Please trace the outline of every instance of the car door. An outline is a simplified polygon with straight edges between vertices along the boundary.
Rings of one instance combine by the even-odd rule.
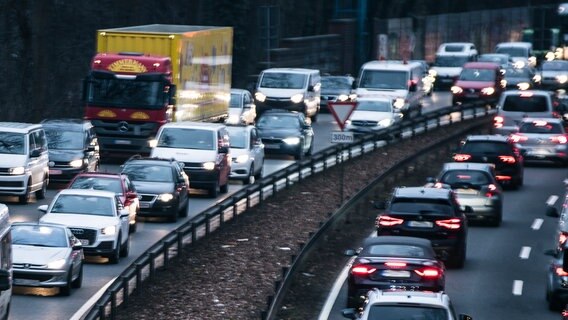
[[[174,180],[176,184],[176,186],[175,190],[179,193],[178,198],[179,196],[178,209],[180,209],[186,205],[184,204],[188,201],[189,193],[188,186],[185,180],[185,177],[183,176],[181,167],[177,165],[176,165],[172,167],[174,171],[173,174]]]
[[[264,164],[264,145],[261,140],[258,133],[257,129],[255,127],[251,128],[249,135],[250,141],[249,147],[251,150],[251,154],[254,159],[254,174],[261,172],[262,168]]]
[[[311,147],[313,143],[314,135],[313,129],[310,123],[307,122],[305,116],[301,114],[299,115],[300,127],[302,131],[302,135],[304,138],[304,151],[310,150]]]
[[[245,92],[243,95],[243,114],[244,122],[247,124],[252,124],[255,122],[256,114],[256,107],[254,103],[254,101],[250,92]]]
[[[71,257],[73,272],[73,274],[77,274],[81,271],[80,270],[84,257],[84,255],[81,241],[74,236],[70,229],[66,228],[66,235],[69,240],[71,248],[72,248]],[[81,245],[80,249],[79,249],[78,245]]]
[[[122,241],[124,243],[126,243],[129,233],[129,218],[128,209],[124,207],[124,206],[118,195],[115,195],[115,203],[118,219],[120,219],[120,226],[121,234],[126,236],[123,236]]]

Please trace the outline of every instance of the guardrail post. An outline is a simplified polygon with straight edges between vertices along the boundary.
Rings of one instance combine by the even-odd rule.
[[[121,276],[123,291],[123,305],[125,306],[128,304],[130,295],[129,285],[129,281],[127,277],[123,276]]]
[[[154,262],[155,255],[153,252],[149,252],[149,264],[150,268],[149,273],[149,279],[152,280],[154,279],[155,273],[156,272],[155,267],[155,260]]]
[[[250,188],[247,188],[246,191],[246,210],[249,210],[251,207],[251,201],[250,199],[252,192]]]
[[[178,256],[182,253],[183,245],[183,232],[180,230],[176,230],[176,238],[177,244]]]
[[[196,226],[195,223],[191,223],[191,230],[192,234],[191,237],[192,241],[191,244],[193,245],[197,240]]]
[[[206,229],[205,230],[206,235],[209,235],[210,233],[210,217],[209,213],[206,214],[205,225]]]
[[[302,182],[303,179],[302,170],[301,160],[300,163],[298,166],[298,183]]]
[[[106,318],[105,309],[105,305],[103,304],[98,304],[98,307],[97,305],[99,312],[98,310],[99,314],[100,320],[106,320],[107,316]]]
[[[114,290],[110,292],[111,299],[110,318],[113,319],[115,318],[116,310],[117,306],[116,299],[116,293]]]
[[[162,249],[163,251],[164,259],[164,263],[163,268],[166,269],[168,268],[170,259],[169,256],[169,246],[167,242],[165,241],[164,240]]]
[[[139,263],[136,263],[136,288],[135,292],[138,294],[140,293],[142,284],[142,270],[143,266]]]
[[[277,180],[275,176],[273,176],[272,181],[272,185],[273,191],[272,195],[276,194],[278,190],[277,189]]]

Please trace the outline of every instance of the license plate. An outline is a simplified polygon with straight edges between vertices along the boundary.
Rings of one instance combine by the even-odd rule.
[[[408,224],[408,226],[412,227],[423,228],[432,228],[433,226],[433,222],[429,221],[409,221]]]
[[[478,192],[477,190],[473,189],[456,189],[456,192],[459,194],[466,194],[470,195],[477,194]]]
[[[38,280],[26,279],[21,279],[15,278],[13,279],[14,285],[29,286],[40,284]]]
[[[479,96],[476,94],[466,94],[465,97],[470,98],[476,98]]]
[[[150,208],[150,203],[146,203],[140,202],[140,208]]]
[[[127,145],[131,144],[131,141],[129,140],[115,140],[115,142],[116,144]]]
[[[49,172],[49,174],[58,175],[62,174],[62,170],[50,169]]]
[[[89,240],[85,239],[79,239],[82,245],[86,245],[85,246],[90,244]]]
[[[382,272],[382,276],[386,277],[403,278],[409,278],[410,276],[410,272],[405,270],[385,270]]]
[[[265,144],[265,148],[270,149],[279,149],[280,147],[280,145],[276,144]]]

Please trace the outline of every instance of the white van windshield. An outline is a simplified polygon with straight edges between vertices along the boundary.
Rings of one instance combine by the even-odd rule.
[[[157,143],[157,147],[190,149],[205,150],[215,150],[216,146],[215,135],[215,131],[208,130],[185,128],[168,128],[163,130]]]
[[[409,89],[408,88],[408,84],[409,76],[408,71],[377,70],[364,70],[361,76],[361,80],[359,86],[360,88],[375,89],[405,90]]]
[[[25,137],[23,134],[6,132],[0,132],[0,154],[25,154]]]
[[[271,72],[267,73],[264,73],[259,87],[266,88],[294,89],[303,89],[305,85],[307,77],[305,74],[291,73],[276,73]]]

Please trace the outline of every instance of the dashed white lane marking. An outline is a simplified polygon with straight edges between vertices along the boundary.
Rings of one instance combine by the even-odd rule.
[[[530,255],[531,249],[531,247],[525,246],[524,245],[521,249],[519,256],[522,259],[528,259]]]
[[[552,195],[547,199],[546,203],[547,205],[552,206],[555,204],[559,197],[556,195]]]
[[[534,230],[538,230],[540,229],[542,225],[544,220],[539,218],[537,219],[535,219],[531,226],[532,229]]]
[[[522,295],[523,283],[523,281],[521,280],[514,280],[513,285],[513,289],[512,293],[517,296]]]

